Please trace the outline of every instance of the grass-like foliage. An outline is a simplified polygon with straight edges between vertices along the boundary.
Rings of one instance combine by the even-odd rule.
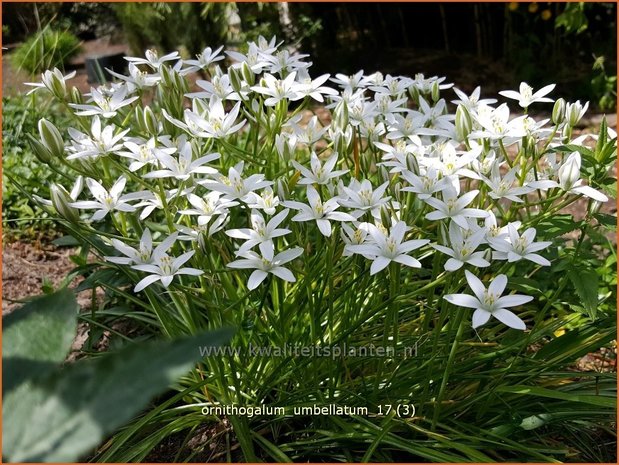
[[[80,51],[80,41],[74,34],[66,30],[54,30],[50,26],[46,26],[38,32],[33,35],[17,48],[10,56],[12,63],[17,69],[24,70],[30,74],[34,75],[55,67],[63,67],[74,56]]]
[[[174,385],[181,395],[166,397],[113,436],[94,455],[94,460],[122,462],[162,459],[150,454],[160,444],[170,444],[175,453],[164,460],[373,461],[614,461],[615,374],[575,368],[580,357],[610,347],[616,336],[616,252],[610,239],[617,218],[600,211],[616,188],[610,169],[616,161],[616,134],[603,123],[598,134],[574,137],[573,131],[588,105],[550,100],[553,84],[536,92],[523,82],[517,91],[500,92],[509,104],[452,89],[442,78],[384,76],[380,73],[310,77],[308,58],[262,38],[245,53],[207,48],[193,61],[148,50],[145,57],[129,57],[129,74],[82,97],[59,71],[47,72],[36,89],[67,105],[74,117],[72,125],[57,127],[43,118],[31,143],[39,158],[70,173],[71,182],[50,185],[49,195],[37,200],[98,260],[76,269],[87,278],[78,289],[104,289],[107,297],[88,315],[94,326],[110,328],[120,316],[150,333],[172,338],[231,325],[239,329],[230,344],[217,353],[203,346],[204,359]],[[284,409],[252,415],[219,412],[210,407],[267,407]],[[318,415],[300,409],[316,405],[347,407],[349,413]],[[551,119],[535,120],[529,111],[549,103]],[[199,70],[208,78],[189,90],[187,75]],[[581,217],[565,212],[579,201]],[[322,106],[313,117],[310,110],[315,102]]]
[[[3,238],[7,240],[21,239],[52,238],[57,235],[58,225],[51,220],[47,212],[40,208],[32,198],[24,195],[18,186],[7,178],[5,174],[8,173],[19,179],[18,184],[31,194],[46,195],[49,183],[57,183],[62,181],[63,177],[61,170],[55,170],[37,158],[31,147],[27,135],[36,133],[38,121],[44,117],[60,126],[69,124],[70,118],[63,110],[61,105],[44,98],[39,98],[35,93],[29,96],[21,95],[5,96],[2,100],[3,115],[2,134],[3,151],[2,158],[3,171],[2,194],[2,206]]]

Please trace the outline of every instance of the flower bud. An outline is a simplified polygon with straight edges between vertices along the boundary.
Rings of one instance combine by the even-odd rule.
[[[146,128],[144,124],[143,112],[143,108],[141,106],[137,105],[134,110],[134,118],[138,125],[140,133],[141,132],[146,132]]]
[[[146,106],[143,112],[143,120],[144,126],[149,135],[156,136],[159,132],[159,125],[156,117],[154,113],[150,107]]]
[[[209,104],[207,101],[200,99],[193,99],[192,104],[193,112],[195,113],[202,114],[200,115],[208,114],[209,110]]]
[[[439,100],[440,96],[440,90],[439,83],[438,81],[434,81],[431,87],[431,97],[434,103],[435,103]]]
[[[395,200],[401,203],[402,201],[402,192],[401,190],[402,186],[401,182],[397,182],[394,186],[393,189]]]
[[[589,205],[588,210],[589,214],[592,215],[598,213],[602,205],[602,202],[596,200],[592,200]]]
[[[555,102],[552,113],[551,120],[555,125],[559,125],[565,121],[566,113],[566,103],[563,98],[559,98]]]
[[[333,147],[336,152],[344,154],[348,153],[345,137],[344,133],[340,129],[332,131],[330,135],[333,142]]]
[[[78,210],[69,204],[73,201],[70,195],[62,185],[52,184],[50,188],[51,200],[53,206],[59,215],[71,223],[77,223],[80,221]]]
[[[230,81],[232,87],[236,92],[240,92],[240,91],[242,87],[242,81],[239,68],[235,67],[232,67],[228,69],[228,73]]]
[[[251,69],[247,62],[243,62],[241,66],[241,74],[246,83],[250,86],[252,86],[255,84],[256,76],[254,72]]]
[[[50,122],[42,118],[38,123],[38,127],[42,143],[49,151],[53,157],[60,157],[64,156],[64,143],[61,135],[57,128]]]
[[[583,107],[580,103],[580,101],[575,102],[567,105],[566,113],[568,120],[569,127],[573,127],[577,125],[584,115],[588,107],[588,101]]]
[[[455,122],[456,124],[456,132],[458,140],[462,141],[466,139],[471,132],[472,128],[472,120],[470,114],[466,108],[466,107],[462,105],[458,105],[456,112]]]
[[[275,108],[276,108],[276,112],[271,113],[268,117],[267,122],[268,127],[274,127],[276,124],[278,120],[278,116],[284,113],[284,111],[283,107],[279,105],[279,104],[283,102],[284,101],[282,101],[278,103],[278,104]]]
[[[172,117],[179,119],[183,119],[183,113],[184,109],[183,104],[183,99],[178,97],[177,92],[162,92],[162,105],[168,112]]]
[[[74,87],[72,87],[70,97],[71,102],[75,104],[83,104],[83,97],[81,93],[78,88]]]
[[[382,73],[378,71],[373,74],[373,76],[374,84],[378,86],[383,85],[384,79],[384,77]]]
[[[565,161],[558,171],[559,183],[564,190],[569,190],[580,178],[580,161],[578,152],[573,152]]]
[[[208,226],[206,226],[203,230],[199,230],[196,241],[200,250],[203,254],[207,254],[208,253],[209,235],[208,230]]]
[[[171,72],[173,73],[174,83],[174,88],[182,94],[184,95],[185,93],[189,92],[189,86],[186,78],[176,71],[174,70]]]
[[[333,119],[336,127],[343,130],[348,125],[349,121],[349,113],[348,106],[345,101],[341,100],[337,105],[334,110],[333,115]]]
[[[446,223],[441,222],[438,226],[438,231],[437,231],[440,236],[440,240],[439,243],[446,244],[450,243],[450,240],[447,228]]]
[[[345,149],[347,154],[348,153],[352,150],[352,146],[354,138],[354,129],[350,126],[348,126],[345,131],[341,133],[342,137],[342,144],[344,151]]]
[[[60,71],[55,67],[54,70],[49,70],[45,71],[42,75],[42,81],[45,86],[53,95],[59,99],[63,100],[67,97],[67,92],[65,79]]]
[[[419,105],[419,100],[420,96],[419,91],[417,87],[413,85],[414,86],[409,87],[409,89],[408,90],[411,98],[416,105]]]
[[[381,184],[385,182],[391,181],[390,180],[390,178],[388,170],[383,166],[381,164],[379,171],[381,179]]]
[[[167,65],[163,64],[161,64],[159,68],[159,73],[161,77],[163,84],[167,87],[174,87],[174,78],[173,78],[171,69]]]
[[[277,181],[275,194],[279,197],[280,200],[285,200],[289,198],[289,190],[288,183],[286,183],[284,179],[281,178],[277,180]]]
[[[161,124],[162,126],[162,132],[165,134],[172,134],[170,135],[178,134],[178,128],[166,118],[162,118]]]
[[[52,158],[52,154],[48,148],[31,135],[27,133],[28,142],[32,151],[39,161],[45,164],[49,164]]]
[[[419,169],[419,165],[417,159],[414,155],[410,154],[407,154],[406,159],[406,161],[407,169],[413,173],[418,174],[419,174],[420,170]]]
[[[276,149],[281,158],[287,166],[289,160],[294,159],[295,144],[294,136],[291,136],[283,134],[279,134],[275,136],[275,143]]]
[[[388,209],[383,205],[381,205],[380,211],[381,221],[382,225],[386,228],[389,228],[391,224],[391,218]]]

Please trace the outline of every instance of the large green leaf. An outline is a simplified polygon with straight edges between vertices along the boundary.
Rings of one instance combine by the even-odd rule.
[[[617,231],[617,216],[604,213],[597,213],[593,215],[600,224],[606,227],[612,231]]]
[[[70,349],[76,333],[78,306],[73,292],[66,288],[55,293],[36,298],[21,308],[16,310],[3,318],[3,336],[2,340],[3,360],[3,393],[18,385],[27,379],[44,375],[64,361]]]
[[[231,337],[231,330],[224,329],[184,339],[144,344],[137,344],[93,360],[80,361],[54,373],[45,379],[24,383],[5,396],[3,410],[4,440],[4,455],[12,462],[71,462],[76,461],[100,443],[105,436],[124,424],[146,407],[152,397],[163,392],[181,376],[187,373],[197,361],[201,360],[200,347],[221,345]]]
[[[582,221],[574,221],[572,214],[557,214],[548,219],[541,221],[536,227],[538,234],[542,237],[552,239],[582,227]]]
[[[574,286],[576,292],[581,301],[581,303],[590,318],[594,319],[597,313],[598,299],[598,283],[599,279],[597,274],[595,271],[588,269],[573,269],[568,272],[568,275]]]

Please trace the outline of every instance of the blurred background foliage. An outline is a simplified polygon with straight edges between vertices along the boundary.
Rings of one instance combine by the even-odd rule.
[[[48,69],[63,65],[67,62],[80,51],[80,41],[74,34],[67,30],[58,30],[52,29],[49,25],[45,27],[30,37],[13,52],[10,56],[12,62],[18,70],[23,70],[32,75],[39,74]]]
[[[352,72],[362,68],[370,72],[379,69],[401,74],[413,74],[417,72],[449,74],[449,70],[468,64],[475,69],[481,84],[496,73],[509,75],[505,81],[527,81],[533,85],[556,81],[559,91],[565,95],[587,95],[604,110],[614,109],[616,98],[616,4],[599,2],[561,3],[392,3],[181,3],[13,3],[3,4],[3,40],[5,44],[24,41],[52,21],[55,29],[68,31],[83,40],[105,37],[128,43],[135,54],[155,46],[163,51],[179,49],[187,56],[200,52],[204,47],[224,44],[235,46],[262,35],[275,35],[303,51],[311,54],[315,61],[315,72]],[[426,69],[420,69],[419,60],[428,56]]]

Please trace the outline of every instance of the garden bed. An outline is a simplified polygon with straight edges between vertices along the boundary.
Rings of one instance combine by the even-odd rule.
[[[524,83],[502,94],[510,103],[491,106],[458,92],[461,104],[452,107],[453,93],[439,78],[338,75],[333,81],[304,79],[305,56],[291,56],[261,38],[256,63],[232,52],[242,63],[215,71],[219,51],[205,49],[198,60],[167,66],[178,54],[133,57],[126,83],[95,93],[90,102],[69,93],[62,73],[47,73],[41,93],[56,101],[57,119],[12,107],[21,122],[10,135],[13,161],[29,152],[32,169],[46,168],[59,175],[43,187],[16,163],[5,173],[14,185],[10,224],[33,221],[19,196],[31,198],[48,220],[56,218],[71,247],[58,249],[45,244],[6,243],[3,293],[8,303],[41,286],[46,294],[18,311],[5,307],[9,369],[17,369],[17,381],[8,394],[9,459],[68,461],[87,455],[93,461],[129,462],[186,459],[268,461],[414,461],[609,460],[615,422],[616,298],[615,184],[616,140],[598,120],[583,122],[581,104],[557,99],[549,119],[528,107],[551,109],[552,84],[536,92]],[[50,433],[32,428],[41,401],[65,406],[42,419],[59,425],[64,414],[80,425],[57,442],[37,439]],[[276,414],[225,413],[225,407],[280,407]],[[29,344],[39,331],[49,331],[49,351]],[[56,289],[75,262],[77,277],[68,289]],[[574,140],[583,127],[599,134],[599,142]],[[199,83],[203,93],[192,93],[196,68],[212,81]],[[333,414],[331,407],[357,409],[355,413]],[[49,369],[45,378],[28,367]],[[18,145],[30,134],[31,146]]]

